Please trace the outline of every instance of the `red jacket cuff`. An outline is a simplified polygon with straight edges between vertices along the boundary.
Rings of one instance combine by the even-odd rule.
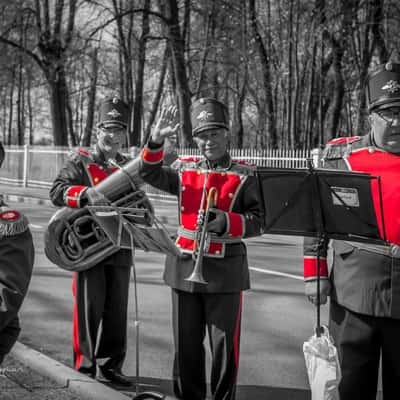
[[[142,159],[145,163],[150,164],[156,164],[162,161],[164,156],[164,153],[163,148],[152,149],[147,146],[146,145],[142,151]]]
[[[76,185],[78,186],[70,186],[65,192],[64,199],[65,203],[68,207],[75,208],[80,208],[81,206],[81,201],[83,193],[87,190],[87,186]]]
[[[304,260],[304,277],[305,281],[318,279],[317,278],[317,257],[305,257]],[[319,263],[320,277],[323,279],[328,277],[328,271],[327,262],[326,258],[320,257],[319,259]]]
[[[236,237],[240,238],[244,236],[245,232],[245,226],[242,214],[232,212],[228,212],[226,213],[227,217],[227,235],[231,237]]]

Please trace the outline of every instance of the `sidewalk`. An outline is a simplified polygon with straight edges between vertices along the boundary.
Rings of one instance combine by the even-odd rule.
[[[11,352],[5,359],[0,369],[0,399],[5,400],[51,400],[55,399],[60,400],[128,400],[132,398],[109,387],[83,375],[64,365],[26,346],[21,343],[17,342],[14,346]]]
[[[125,394],[95,380],[87,377],[33,349],[17,341],[10,354],[6,356],[0,368],[0,400],[7,400],[131,400],[135,395],[135,391]],[[48,188],[21,187],[0,183],[0,193],[6,202],[21,202],[31,204],[43,204],[52,206],[48,196]],[[157,216],[163,224],[176,224],[176,204],[163,202],[162,206],[157,207],[158,212]],[[167,395],[164,399],[173,399]]]

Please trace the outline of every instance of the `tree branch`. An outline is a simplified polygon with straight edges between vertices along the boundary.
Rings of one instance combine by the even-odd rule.
[[[38,65],[44,72],[45,68],[44,65],[42,61],[36,54],[24,47],[12,41],[1,36],[0,37],[0,42],[6,44],[15,48],[31,57]]]

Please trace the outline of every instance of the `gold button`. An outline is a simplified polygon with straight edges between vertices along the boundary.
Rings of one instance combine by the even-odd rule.
[[[233,193],[229,193],[228,196],[229,198],[233,198],[234,196],[234,194]]]
[[[182,186],[181,191],[185,191],[186,187],[184,186]]]
[[[98,182],[99,180],[98,176],[97,178],[96,176],[94,179],[94,182]]]
[[[221,253],[220,250],[216,250],[215,253],[215,254],[219,255]]]
[[[181,211],[184,211],[185,210],[184,206],[181,206]]]

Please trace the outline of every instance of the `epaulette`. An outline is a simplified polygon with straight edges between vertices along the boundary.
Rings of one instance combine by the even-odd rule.
[[[243,175],[254,175],[257,167],[256,164],[248,162],[249,161],[243,160],[239,160],[233,159],[232,162],[232,170],[233,170],[242,174]]]
[[[92,156],[89,151],[86,150],[81,148],[74,148],[68,155],[69,159],[73,160],[74,161],[82,161],[86,163],[88,162],[92,162],[93,160]]]
[[[179,157],[171,164],[171,168],[178,170],[182,169],[183,168],[198,168],[199,163],[202,159],[200,157],[196,157],[190,156],[192,157]]]
[[[327,142],[327,144],[323,152],[323,159],[339,159],[351,154],[353,148],[357,143],[361,141],[362,137],[360,136],[355,136],[351,137],[341,137],[335,138]]]
[[[26,217],[21,213],[17,211],[4,206],[0,208],[0,238],[6,236],[11,236],[19,234],[25,232],[28,228],[29,223]]]

